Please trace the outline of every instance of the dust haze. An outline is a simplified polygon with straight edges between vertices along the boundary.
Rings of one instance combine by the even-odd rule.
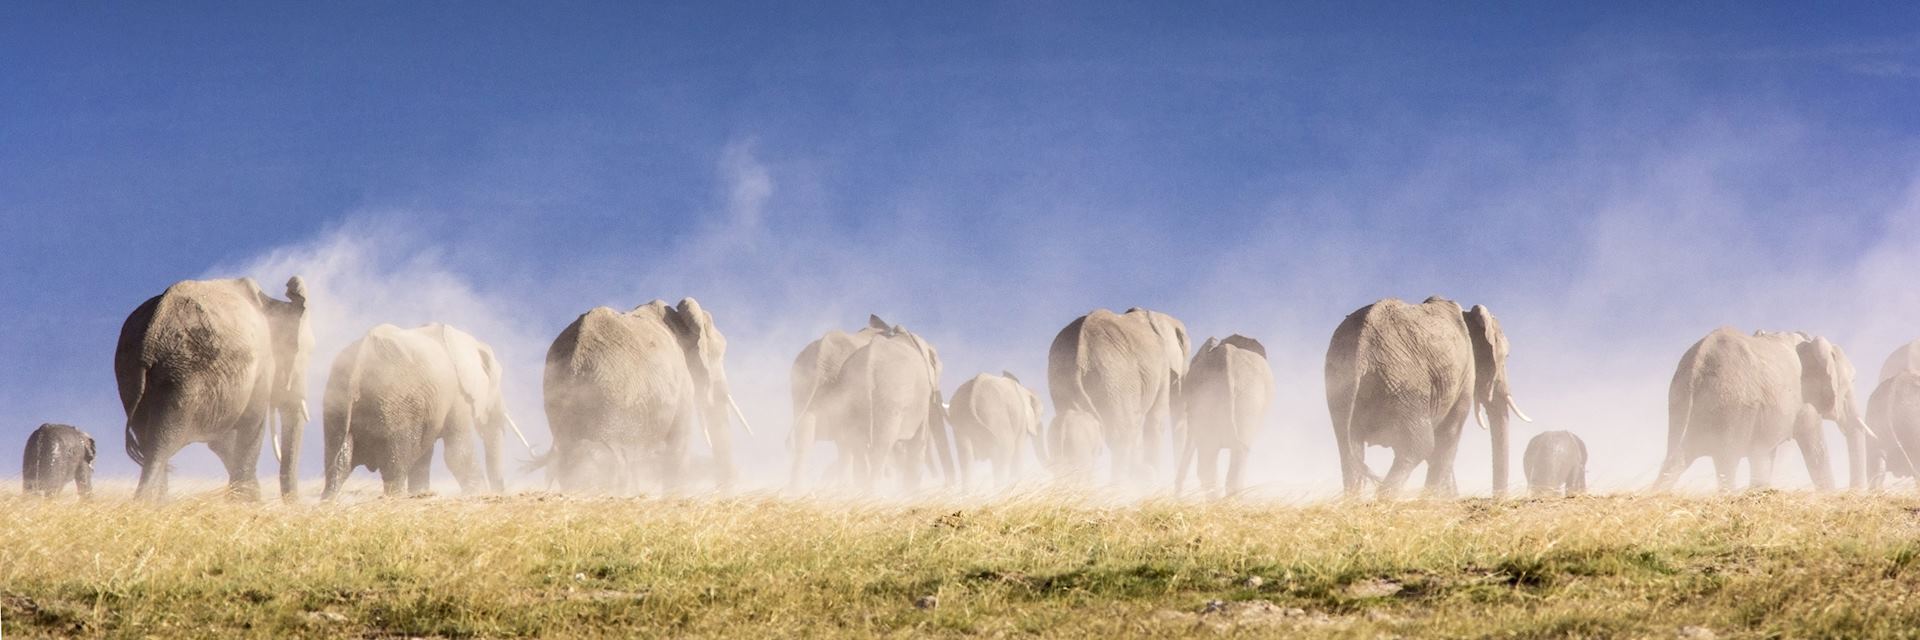
[[[872,313],[919,333],[940,349],[946,393],[978,372],[1012,371],[1044,397],[1046,349],[1061,326],[1093,308],[1149,307],[1183,319],[1198,345],[1208,337],[1242,333],[1266,343],[1277,384],[1274,408],[1252,454],[1247,482],[1258,497],[1312,498],[1337,492],[1340,474],[1320,377],[1328,337],[1346,313],[1385,296],[1415,301],[1434,294],[1492,308],[1511,339],[1510,373],[1516,398],[1537,422],[1514,424],[1514,457],[1537,432],[1566,428],[1583,437],[1591,450],[1590,483],[1597,492],[1635,490],[1650,485],[1665,448],[1667,383],[1682,352],[1713,328],[1797,330],[1827,337],[1846,350],[1858,372],[1856,394],[1864,403],[1881,360],[1895,347],[1920,336],[1920,169],[1904,154],[1846,153],[1789,109],[1728,105],[1675,121],[1647,122],[1582,103],[1613,85],[1597,80],[1565,87],[1576,134],[1545,158],[1520,152],[1512,137],[1438,135],[1401,150],[1398,168],[1250,191],[1238,228],[1215,228],[1185,210],[1108,221],[1105,212],[1127,206],[1069,181],[1057,192],[1021,192],[993,212],[944,205],[940,194],[902,188],[889,215],[847,224],[805,150],[768,148],[746,135],[714,153],[715,190],[698,210],[630,213],[686,219],[685,232],[636,242],[634,250],[553,255],[548,266],[496,259],[486,241],[444,232],[445,218],[406,208],[356,209],[315,237],[181,277],[250,277],[270,286],[298,274],[308,282],[316,341],[308,397],[318,408],[329,364],[340,349],[377,324],[449,323],[493,345],[505,366],[508,406],[539,451],[550,445],[539,390],[544,354],[552,338],[577,315],[600,304],[624,311],[654,299],[698,298],[728,338],[728,375],[757,437],[735,436],[742,491],[781,488],[788,468],[789,368],[799,349],[828,329],[855,330]],[[1461,491],[1482,494],[1489,489],[1488,437],[1469,422],[1458,465]],[[84,425],[102,442],[102,478],[133,475],[118,445],[120,422]],[[302,454],[303,491],[317,492],[321,452],[317,411]],[[1778,485],[1808,487],[1805,467],[1791,444],[1781,446]],[[175,461],[187,475],[214,475],[218,468],[204,447],[190,447]],[[117,409],[111,385],[74,400]],[[1706,488],[1712,473],[1701,462],[1682,483]],[[816,477],[834,452],[822,443],[809,458]],[[510,488],[543,488],[544,476],[518,475]],[[1828,447],[1837,469],[1846,462],[1831,424]],[[1171,486],[1171,458],[1163,455],[1159,484]],[[452,491],[452,477],[437,468],[437,489]],[[1388,451],[1375,448],[1369,464],[1383,470]],[[1046,479],[1029,459],[1030,481]]]

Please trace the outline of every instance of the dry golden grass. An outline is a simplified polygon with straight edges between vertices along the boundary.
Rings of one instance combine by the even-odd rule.
[[[44,636],[728,636],[1027,635],[1089,637],[1196,635],[1482,637],[1920,637],[1920,498],[1782,493],[1729,497],[1645,497],[1299,505],[1160,502],[1112,506],[1047,496],[910,506],[759,498],[686,500],[569,498],[538,494],[482,499],[396,499],[340,505],[237,504],[189,497],[160,507],[132,504],[115,494],[82,504],[70,495],[54,502],[0,494],[0,618],[6,638]]]

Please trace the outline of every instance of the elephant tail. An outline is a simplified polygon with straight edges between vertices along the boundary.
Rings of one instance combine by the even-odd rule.
[[[355,409],[359,399],[364,360],[369,341],[373,339],[373,335],[369,334],[354,345],[346,382],[346,396],[343,403],[339,405],[342,409],[342,426],[340,432],[341,447],[333,453],[334,459],[330,465],[342,471],[351,469],[352,425]],[[346,473],[341,473],[343,481]]]
[[[151,412],[150,408],[143,408],[142,403],[145,399],[145,393],[147,368],[142,367],[135,373],[139,383],[133,386],[139,391],[127,402],[128,416],[124,431],[124,447],[129,458],[144,469],[148,462],[146,457],[145,448],[140,439],[141,424]]]
[[[1699,377],[1698,350],[1697,346],[1683,360],[1683,367],[1676,374],[1670,385],[1669,418],[1669,434],[1666,459],[1663,468],[1671,469],[1685,461],[1685,439],[1694,416],[1695,394]]]

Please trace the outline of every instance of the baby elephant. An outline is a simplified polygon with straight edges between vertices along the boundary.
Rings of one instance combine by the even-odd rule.
[[[1179,456],[1175,479],[1175,494],[1182,492],[1189,462],[1197,457],[1200,486],[1211,497],[1233,496],[1241,492],[1248,453],[1255,435],[1263,425],[1274,391],[1274,383],[1264,347],[1256,340],[1236,334],[1223,339],[1209,338],[1192,360],[1184,383],[1184,407],[1188,426]],[[1217,492],[1219,455],[1223,451],[1228,453],[1225,494]]]
[[[983,373],[962,384],[956,391],[947,410],[953,431],[963,492],[971,483],[971,468],[977,460],[990,460],[995,484],[1002,488],[1009,486],[1019,472],[1027,441],[1040,439],[1042,405],[1036,393],[1023,386],[1013,374],[1004,372],[998,376]]]
[[[1585,492],[1585,469],[1587,461],[1587,452],[1583,442],[1575,435],[1566,431],[1553,431],[1540,434],[1531,439],[1524,453],[1523,466],[1532,492],[1538,497],[1564,491],[1566,496],[1577,495]]]
[[[58,494],[69,480],[74,481],[81,497],[91,496],[90,479],[96,452],[94,438],[69,424],[42,424],[29,436],[25,450],[22,469],[25,493],[51,497]]]

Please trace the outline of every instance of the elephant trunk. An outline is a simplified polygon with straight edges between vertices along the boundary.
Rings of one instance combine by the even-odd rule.
[[[723,491],[730,490],[735,479],[735,470],[733,466],[729,415],[737,412],[737,406],[723,381],[709,387],[702,415],[705,431],[711,449],[717,486]]]
[[[296,403],[277,410],[279,424],[274,443],[279,464],[279,469],[281,492],[284,500],[293,501],[298,497],[298,472],[300,452],[304,429],[309,417],[306,400],[300,400]]]
[[[1499,411],[1491,412],[1490,418],[1493,495],[1497,498],[1506,496],[1509,472],[1509,435],[1508,431],[1509,421],[1508,413],[1503,403]]]

